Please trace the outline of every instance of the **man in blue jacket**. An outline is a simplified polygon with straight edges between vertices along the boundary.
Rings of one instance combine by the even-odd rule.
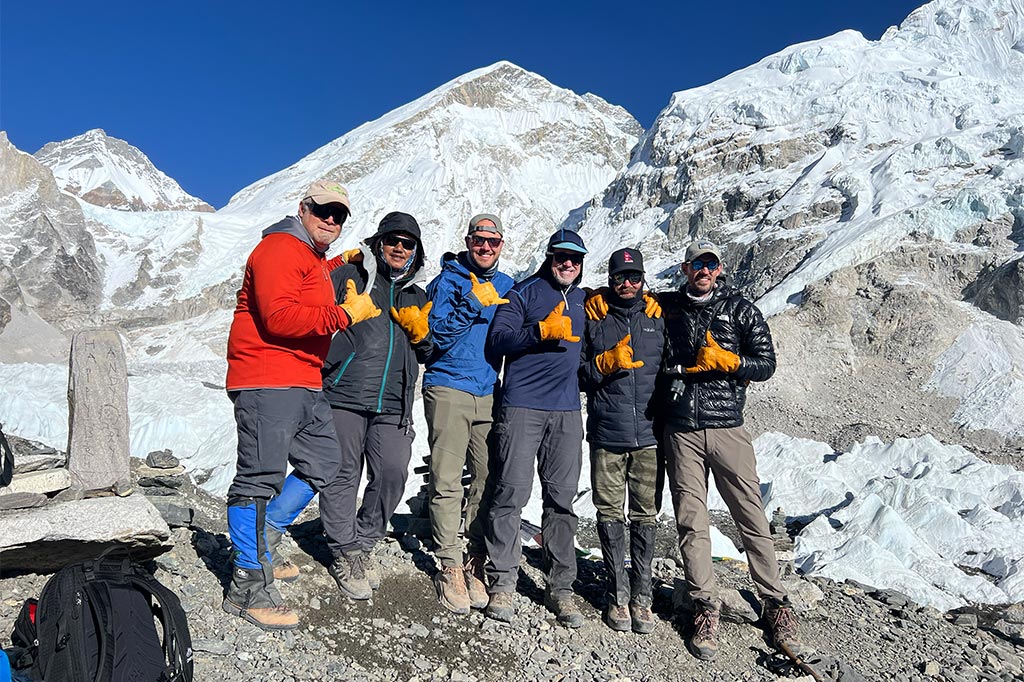
[[[535,458],[543,495],[543,553],[547,586],[544,603],[564,626],[579,627],[584,619],[572,599],[572,584],[576,576],[574,537],[578,522],[572,506],[577,490],[582,458],[582,424],[577,374],[580,360],[580,335],[584,328],[583,290],[578,289],[586,247],[576,232],[560,229],[548,239],[547,256],[537,273],[515,285],[508,294],[509,302],[496,312],[488,339],[488,358],[504,358],[504,381],[494,428],[493,491],[486,542],[490,560],[487,567],[490,597],[486,615],[507,622],[513,617],[513,596],[521,555],[520,533],[521,511],[530,498]]]
[[[425,369],[423,381],[424,411],[429,430],[430,462],[429,508],[433,539],[441,569],[434,577],[440,603],[449,611],[465,615],[472,608],[486,608],[488,601],[483,572],[486,551],[483,532],[487,514],[480,506],[488,471],[488,439],[493,419],[493,397],[497,383],[498,363],[485,360],[484,349],[488,329],[499,306],[508,302],[504,297],[515,282],[497,268],[503,244],[502,224],[497,215],[479,214],[470,219],[465,251],[443,255],[441,273],[427,286],[427,295],[432,304],[429,320],[435,350]],[[467,548],[465,558],[459,536],[464,497],[463,470],[468,466],[470,482],[465,502],[465,532]]]

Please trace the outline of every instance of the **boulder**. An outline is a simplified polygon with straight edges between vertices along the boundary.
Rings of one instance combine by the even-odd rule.
[[[115,545],[128,549],[135,560],[144,560],[159,555],[172,547],[170,529],[157,510],[143,495],[134,494],[127,497],[101,497],[51,504],[35,509],[4,512],[0,517],[0,575],[53,572],[70,562],[93,557]]]
[[[41,494],[54,493],[68,488],[71,484],[71,476],[65,468],[44,470],[15,474],[9,486],[0,488],[0,497],[15,493],[37,493]]]
[[[165,449],[164,450],[152,451],[148,454],[145,461],[148,466],[157,469],[173,469],[179,466],[180,462],[172,453],[171,450]]]

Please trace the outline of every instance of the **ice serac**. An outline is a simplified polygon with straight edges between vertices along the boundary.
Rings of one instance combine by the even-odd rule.
[[[70,139],[47,144],[35,153],[35,157],[52,171],[60,187],[94,205],[129,211],[150,211],[183,210],[213,212],[213,208],[205,202],[186,193],[177,182],[158,169],[142,151],[123,140],[108,136],[102,129],[94,129]]]
[[[676,93],[637,146],[626,169],[581,213],[572,214],[566,224],[582,229],[596,264],[621,245],[639,245],[648,257],[649,271],[662,286],[675,286],[683,247],[696,236],[722,243],[731,278],[771,316],[781,349],[774,415],[808,408],[816,425],[836,419],[821,406],[857,400],[861,391],[877,394],[880,385],[895,404],[921,406],[920,388],[951,341],[992,313],[1011,324],[1022,320],[1020,297],[1003,291],[1019,285],[1019,263],[1024,242],[1024,8],[1021,0],[937,0],[921,7],[874,42],[851,30],[791,47],[708,85]],[[856,422],[889,421],[887,435],[899,435],[907,428],[866,404],[863,414],[841,413]],[[939,405],[921,432],[953,415],[956,406]],[[783,395],[785,382],[812,388],[803,403],[795,390]],[[768,425],[791,433],[792,422]],[[1017,372],[1024,368],[1024,357],[1010,362]],[[826,318],[837,326],[811,328]],[[591,282],[600,274],[591,266]]]

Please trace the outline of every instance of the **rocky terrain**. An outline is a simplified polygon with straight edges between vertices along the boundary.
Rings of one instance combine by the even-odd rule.
[[[352,602],[340,594],[325,570],[329,557],[315,505],[296,522],[282,550],[303,571],[297,583],[281,585],[284,596],[298,609],[302,623],[297,632],[268,634],[220,610],[230,555],[221,501],[205,494],[182,476],[145,476],[152,471],[138,462],[134,463],[136,488],[158,504],[172,528],[173,549],[149,563],[157,578],[180,595],[192,632],[196,680],[214,679],[294,682],[300,680],[555,680],[662,680],[741,681],[788,679],[811,680],[772,650],[760,625],[745,565],[732,559],[716,563],[725,617],[720,655],[712,663],[699,662],[686,651],[687,605],[673,595],[681,575],[672,527],[663,523],[655,566],[655,611],[661,621],[650,636],[613,632],[602,623],[604,565],[585,548],[598,544],[592,523],[580,523],[577,598],[587,618],[583,628],[571,631],[560,626],[541,604],[543,584],[539,549],[525,548],[516,598],[517,614],[512,624],[498,623],[476,611],[468,616],[452,616],[437,604],[431,578],[437,566],[429,548],[412,535],[389,536],[376,550],[383,574],[382,586],[370,602]],[[1024,674],[1024,604],[982,611],[967,609],[948,614],[916,605],[894,591],[879,591],[851,582],[838,584],[822,579],[806,580],[790,573],[789,528],[775,527],[777,548],[788,588],[801,617],[800,633],[815,669],[826,679],[853,682],[861,680],[1020,680]],[[0,579],[0,631],[6,640],[23,599],[38,595],[48,576],[24,575]],[[716,518],[717,525],[737,539],[726,518]],[[16,451],[35,447],[30,442],[12,438]]]

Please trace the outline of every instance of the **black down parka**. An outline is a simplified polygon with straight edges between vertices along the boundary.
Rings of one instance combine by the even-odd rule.
[[[423,363],[431,354],[433,347],[430,335],[413,347],[404,331],[392,318],[389,311],[412,305],[422,307],[428,300],[424,291],[418,283],[422,278],[422,243],[418,244],[414,262],[408,273],[393,280],[388,269],[375,255],[379,249],[380,233],[367,240],[367,246],[362,247],[363,263],[351,263],[331,271],[331,277],[338,303],[344,302],[347,280],[354,280],[358,292],[365,291],[368,281],[372,283],[369,293],[374,303],[382,311],[379,316],[354,324],[334,336],[322,372],[324,393],[332,407],[383,414],[402,414],[402,425],[412,424],[412,408],[419,363]]]
[[[664,346],[664,320],[649,318],[645,312],[645,302],[641,296],[625,301],[610,291],[606,296],[610,311],[602,321],[586,321],[579,375],[581,389],[587,396],[587,440],[594,446],[612,450],[628,450],[655,446],[656,440],[652,419],[654,392]],[[595,357],[612,348],[627,334],[631,335],[630,345],[633,349],[633,359],[644,361],[643,367],[604,376],[596,368]]]
[[[691,431],[709,428],[727,428],[744,425],[743,410],[748,382],[768,380],[776,369],[776,359],[770,330],[758,308],[731,288],[720,283],[708,301],[701,304],[695,302],[683,291],[661,294],[659,298],[663,308],[666,327],[666,344],[662,375],[659,379],[659,402],[666,424],[677,430]],[[683,368],[695,366],[698,349],[705,344],[708,330],[722,348],[740,355],[740,367],[736,372],[729,374],[717,371],[688,374],[681,373]]]

